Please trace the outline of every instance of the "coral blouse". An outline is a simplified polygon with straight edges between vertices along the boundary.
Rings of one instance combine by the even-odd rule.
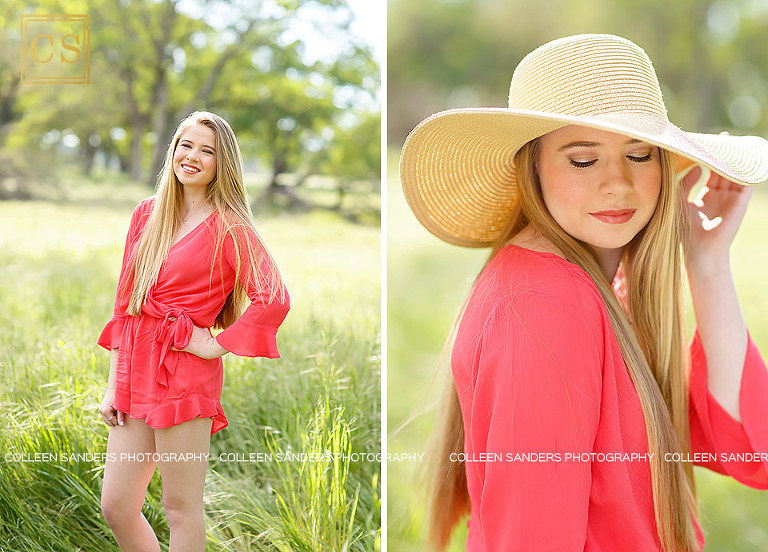
[[[171,247],[160,269],[156,284],[149,289],[140,317],[127,314],[128,297],[120,293],[128,271],[128,264],[155,204],[154,197],[140,202],[134,211],[129,227],[113,316],[101,333],[98,344],[109,350],[119,347],[114,408],[136,418],[144,419],[151,428],[165,428],[199,417],[213,417],[211,434],[229,425],[220,402],[223,378],[223,363],[221,358],[205,360],[190,353],[170,350],[172,346],[179,349],[188,345],[194,326],[211,327],[235,284],[235,239],[228,233],[223,243],[223,251],[214,263],[215,233],[220,216],[217,210]],[[215,337],[220,345],[239,356],[279,358],[275,334],[290,308],[287,291],[284,300],[269,300],[269,293],[256,283],[256,278],[248,276],[249,257],[243,257],[240,280],[251,302],[243,314],[229,327]],[[239,250],[245,252],[248,239],[258,249],[256,236],[238,232]],[[270,263],[268,256],[264,255],[263,263]]]
[[[649,461],[646,430],[641,406],[597,288],[584,270],[553,254],[509,246],[500,251],[481,274],[460,323],[452,352],[452,369],[464,418],[467,485],[472,503],[466,547],[467,551],[659,551],[660,547],[655,520]],[[690,416],[692,447],[691,460],[755,488],[768,489],[768,461],[754,461],[748,456],[729,456],[768,450],[768,371],[753,342],[749,341],[740,393],[741,425],[722,408],[707,390],[706,358],[697,333],[691,343]],[[630,461],[616,453],[638,455]],[[705,541],[699,529],[700,545]]]

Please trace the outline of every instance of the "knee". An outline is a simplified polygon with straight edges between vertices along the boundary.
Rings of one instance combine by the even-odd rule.
[[[114,530],[114,529],[129,525],[132,519],[140,514],[140,512],[134,512],[127,508],[125,502],[121,502],[117,497],[112,497],[103,495],[101,499],[101,508],[102,514],[107,524]]]
[[[195,524],[199,524],[203,522],[203,506],[202,501],[191,500],[187,497],[174,495],[169,493],[164,493],[162,501],[170,529],[184,525]]]

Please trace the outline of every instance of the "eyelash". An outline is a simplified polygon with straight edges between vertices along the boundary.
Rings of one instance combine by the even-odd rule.
[[[188,144],[185,143],[180,145],[180,146],[186,148],[191,149],[191,146]],[[203,150],[203,153],[205,153],[209,155],[213,155],[213,152],[208,150]]]
[[[571,165],[576,168],[587,168],[593,166],[597,161],[596,159],[590,161],[582,162],[570,160]],[[652,157],[652,152],[646,155],[641,157],[627,156],[628,159],[636,163],[645,163],[650,161]]]

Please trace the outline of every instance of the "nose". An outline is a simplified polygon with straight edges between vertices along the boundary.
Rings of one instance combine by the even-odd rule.
[[[622,156],[608,163],[605,173],[603,175],[600,190],[604,193],[610,195],[621,196],[629,194],[634,188],[631,173]]]

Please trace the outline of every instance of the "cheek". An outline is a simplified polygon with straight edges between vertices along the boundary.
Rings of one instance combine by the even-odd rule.
[[[655,208],[659,200],[661,191],[661,175],[660,170],[651,172],[642,179],[640,183],[640,193],[647,204],[652,207]]]
[[[558,167],[552,167],[541,172],[540,179],[543,198],[546,205],[551,214],[557,219],[558,216],[571,211],[574,206],[581,204],[585,200],[586,194],[585,186],[566,171],[562,170],[558,170]]]

